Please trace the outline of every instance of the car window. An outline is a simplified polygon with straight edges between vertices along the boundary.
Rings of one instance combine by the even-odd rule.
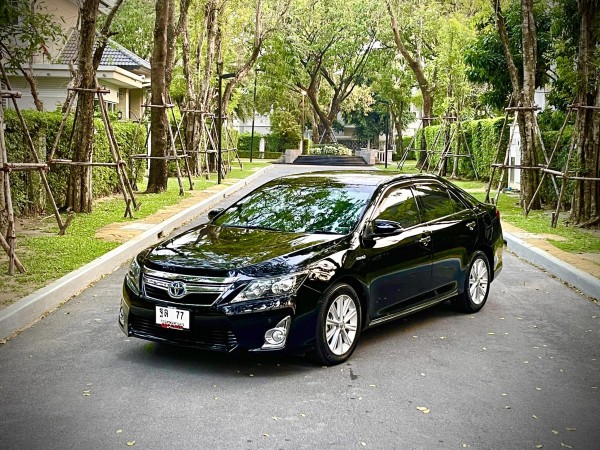
[[[276,180],[262,186],[224,211],[215,221],[215,225],[267,229],[285,232],[346,234],[351,231],[363,213],[375,187],[369,186],[344,184],[322,177],[317,176],[313,178],[307,177]]]
[[[418,200],[421,207],[421,213],[423,222],[427,222],[451,215],[465,209],[464,205],[453,197],[449,195],[449,192],[442,186],[432,184],[414,185],[414,192]]]
[[[377,211],[375,219],[393,221],[398,223],[404,228],[408,228],[417,225],[420,221],[419,211],[413,193],[409,187],[395,187],[387,191],[377,209]]]

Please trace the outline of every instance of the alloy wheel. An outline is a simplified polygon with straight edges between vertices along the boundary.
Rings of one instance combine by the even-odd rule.
[[[469,276],[469,291],[472,302],[476,305],[480,305],[485,300],[489,284],[489,277],[486,262],[480,258],[477,258],[474,262],[471,268]]]
[[[358,319],[357,308],[354,299],[346,294],[342,294],[337,297],[331,303],[326,318],[326,327],[325,332],[327,344],[331,352],[339,356],[343,355],[350,350],[356,337],[358,325]]]

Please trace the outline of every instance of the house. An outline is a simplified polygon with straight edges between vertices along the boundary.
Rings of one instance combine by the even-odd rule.
[[[67,39],[66,42],[46,42],[44,51],[35,56],[31,67],[38,84],[38,92],[46,111],[58,110],[65,101],[71,77],[70,64],[76,65],[78,34],[77,28],[79,7],[77,0],[45,0],[44,4],[46,13],[56,18],[56,23],[60,24]],[[110,112],[120,113],[121,118],[136,120],[143,114],[142,107],[150,82],[151,64],[114,41],[109,40],[97,71],[98,81],[101,87],[108,89],[111,93],[103,95]],[[19,107],[25,109],[35,108],[29,85],[20,73],[12,73],[9,77],[12,88],[22,93],[22,98],[18,99]],[[112,6],[115,0],[101,0],[100,13],[106,13]]]

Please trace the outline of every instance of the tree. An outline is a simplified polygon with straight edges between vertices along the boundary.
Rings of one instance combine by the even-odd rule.
[[[152,150],[147,190],[148,193],[158,193],[166,191],[168,178],[168,169],[167,160],[163,158],[167,155],[169,122],[166,104],[170,101],[169,88],[172,81],[176,39],[181,33],[186,22],[190,0],[180,0],[178,21],[175,21],[176,8],[175,0],[156,0],[155,12],[154,43],[152,55],[151,84],[151,104],[159,106],[151,108],[151,144]]]
[[[600,40],[600,0],[580,0],[578,4],[580,24],[579,29],[579,40],[577,64],[577,93],[576,104],[578,105],[575,129],[577,156],[578,176],[600,179],[600,55],[598,51]],[[596,181],[590,181],[578,180],[575,187],[571,217],[573,222],[583,227],[597,227],[600,222],[600,183]]]
[[[535,117],[534,105],[536,54],[537,50],[536,43],[536,31],[533,13],[533,0],[521,0],[521,17],[523,33],[522,44],[523,69],[522,76],[518,71],[511,48],[505,20],[499,0],[492,0],[497,27],[512,85],[512,105],[522,108],[517,114],[519,130],[521,138],[521,166],[528,168],[537,167],[536,140],[534,125]],[[528,169],[521,169],[521,190],[520,199],[521,205],[525,208],[531,205],[529,209],[538,209],[542,206],[538,197],[532,198],[539,182],[538,170]]]
[[[91,162],[93,150],[93,137],[94,133],[93,118],[95,91],[97,87],[96,72],[109,37],[109,30],[112,21],[123,0],[117,0],[107,17],[96,41],[96,29],[98,14],[99,0],[84,0],[80,7],[80,19],[79,42],[77,57],[77,71],[74,85],[79,89],[77,97],[77,115],[74,125],[74,142],[78,143],[74,151],[73,162]],[[92,212],[91,166],[81,165],[73,165],[70,170],[66,198],[67,207],[76,212]]]
[[[305,91],[311,110],[314,140],[328,142],[333,138],[332,127],[343,104],[353,92],[361,77],[376,39],[377,29],[375,7],[371,3],[354,0],[348,1],[335,0],[326,2],[301,1],[296,4],[293,17],[289,20],[288,27],[280,32],[278,39],[272,46],[273,55],[269,58],[268,70],[285,81],[281,86],[298,94]]]
[[[419,22],[417,28],[412,30],[401,31],[396,16],[395,8],[393,6],[391,0],[386,0],[387,9],[390,19],[394,42],[398,50],[414,74],[422,97],[422,116],[424,119],[422,123],[423,130],[429,125],[430,120],[433,116],[434,96],[433,86],[437,77],[437,71],[433,71],[429,77],[423,63],[425,58],[422,52],[423,35],[422,30],[422,22]],[[423,138],[421,141],[421,152],[419,153],[418,166],[422,165],[426,158],[426,142]],[[410,44],[413,48],[408,48]]]
[[[513,89],[502,45],[496,24],[495,14],[490,8],[489,12],[483,9],[482,14],[475,27],[476,37],[470,43],[466,45],[463,53],[466,66],[465,73],[469,81],[484,87],[480,103],[493,109],[503,110],[506,106]],[[556,74],[552,75],[554,59],[551,54],[556,32],[550,29],[556,22],[556,14],[547,8],[545,1],[534,4],[535,12],[534,14],[537,46],[535,80],[538,88],[547,84],[550,78],[553,83],[552,92],[554,92],[560,79]],[[505,23],[509,46],[518,75],[523,72],[522,43],[522,26],[520,2],[513,1],[507,4],[502,13]],[[571,67],[574,56],[568,60]],[[572,95],[568,101],[572,101]]]
[[[29,85],[36,109],[41,112],[45,109],[37,88],[37,81],[33,73],[31,65],[36,57],[41,53],[46,57],[50,56],[46,47],[49,42],[56,42],[64,38],[61,27],[47,11],[45,6],[37,0],[16,0],[1,2],[0,7],[0,59],[9,71],[20,71]]]
[[[152,54],[153,40],[153,30],[152,25],[154,22],[154,0],[126,0],[119,10],[114,20],[111,28],[114,34],[114,40],[144,59],[148,60]]]

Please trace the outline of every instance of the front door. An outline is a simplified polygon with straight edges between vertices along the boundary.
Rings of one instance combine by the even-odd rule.
[[[432,262],[431,240],[428,229],[422,226],[417,205],[411,189],[407,186],[397,186],[387,189],[375,210],[367,226],[373,228],[376,220],[384,220],[390,223],[395,223],[400,228],[392,235],[370,234],[363,242],[364,261],[363,270],[370,293],[370,320],[379,318],[422,299],[423,294],[430,290],[431,260]]]

